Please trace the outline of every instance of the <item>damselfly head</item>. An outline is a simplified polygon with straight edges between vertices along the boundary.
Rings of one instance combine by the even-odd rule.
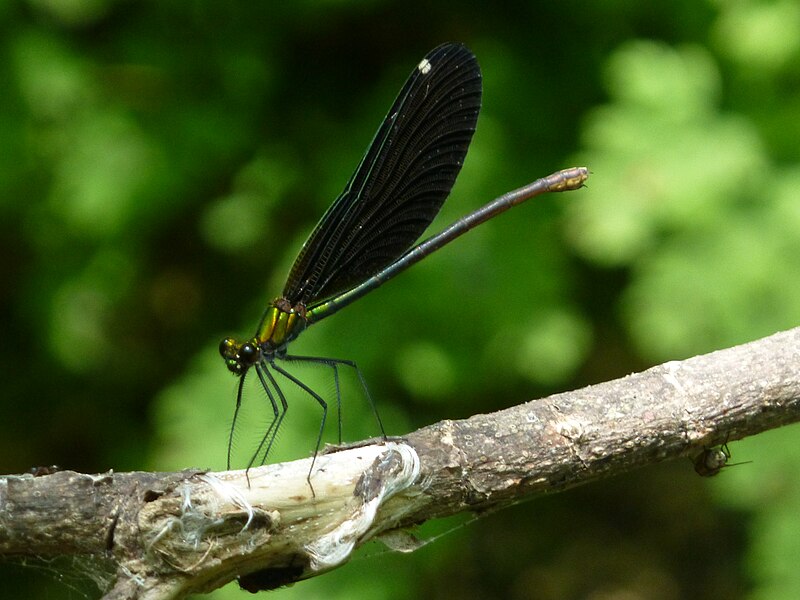
[[[261,347],[256,339],[242,343],[233,338],[229,337],[224,339],[220,342],[219,349],[220,355],[224,358],[228,370],[237,375],[241,376],[248,368],[261,360]]]

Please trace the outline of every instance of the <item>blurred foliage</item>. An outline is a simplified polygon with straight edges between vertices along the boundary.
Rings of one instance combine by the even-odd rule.
[[[405,77],[426,51],[445,40],[462,40],[476,52],[484,72],[484,108],[465,168],[433,231],[507,190],[561,167],[584,163],[593,171],[587,189],[522,206],[475,231],[296,340],[292,352],[356,359],[366,376],[390,435],[446,418],[459,418],[618,376],[657,363],[744,342],[800,324],[800,9],[795,2],[517,3],[346,2],[242,3],[27,0],[0,4],[0,77],[5,84],[0,100],[0,248],[4,414],[0,448],[3,473],[54,463],[83,471],[223,467],[236,385],[215,350],[220,337],[253,332],[266,301],[278,294],[289,266],[307,233],[344,184]],[[690,464],[671,463],[503,511],[452,533],[409,556],[371,549],[337,572],[272,595],[311,598],[787,598],[800,596],[796,564],[800,501],[798,431],[793,427],[731,445],[737,465],[709,482],[695,476]],[[3,568],[1,597],[81,597],[57,565],[35,569]],[[314,401],[295,393],[273,460],[311,453],[321,413]],[[342,415],[346,440],[378,433],[355,379],[347,374]],[[329,397],[334,389],[329,369],[310,368],[301,377]],[[254,430],[269,416],[256,394],[248,394]],[[419,535],[437,535],[449,526],[430,523]],[[233,584],[212,597],[243,597]],[[336,438],[332,409],[326,441]]]

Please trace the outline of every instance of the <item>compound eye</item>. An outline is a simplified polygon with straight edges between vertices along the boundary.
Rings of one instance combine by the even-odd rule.
[[[260,354],[260,348],[250,342],[243,344],[239,350],[239,354],[241,362],[245,364],[252,364],[258,361]]]
[[[219,352],[222,357],[226,358],[230,358],[235,356],[237,343],[233,338],[228,337],[222,340],[219,345]]]

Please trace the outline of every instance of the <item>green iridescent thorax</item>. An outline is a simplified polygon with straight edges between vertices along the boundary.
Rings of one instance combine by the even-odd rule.
[[[307,327],[306,308],[301,302],[294,306],[284,298],[278,298],[272,302],[262,318],[255,336],[251,339],[243,342],[230,337],[222,340],[219,347],[220,354],[225,360],[227,368],[235,374],[242,375],[253,365],[265,359],[271,360],[276,353],[282,352],[287,344],[298,336]]]
[[[302,304],[292,305],[286,298],[276,298],[264,314],[255,335],[260,344],[269,344],[272,348],[279,349],[297,337],[306,328],[306,307]]]

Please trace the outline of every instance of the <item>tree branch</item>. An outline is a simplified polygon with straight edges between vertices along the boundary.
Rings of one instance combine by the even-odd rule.
[[[306,479],[310,459],[252,469],[247,478],[244,472],[114,473],[87,475],[66,471],[41,476],[25,475],[0,477],[0,556],[94,555],[112,559],[117,566],[116,582],[106,599],[167,599],[212,590],[237,577],[246,590],[268,589],[317,575],[348,561],[353,548],[378,535],[395,548],[413,549],[413,540],[397,532],[429,519],[458,513],[492,509],[671,458],[695,454],[712,445],[734,440],[800,420],[800,327],[743,345],[686,360],[666,363],[635,375],[460,421],[444,421],[409,434],[404,440],[334,450],[318,458],[310,487]]]

